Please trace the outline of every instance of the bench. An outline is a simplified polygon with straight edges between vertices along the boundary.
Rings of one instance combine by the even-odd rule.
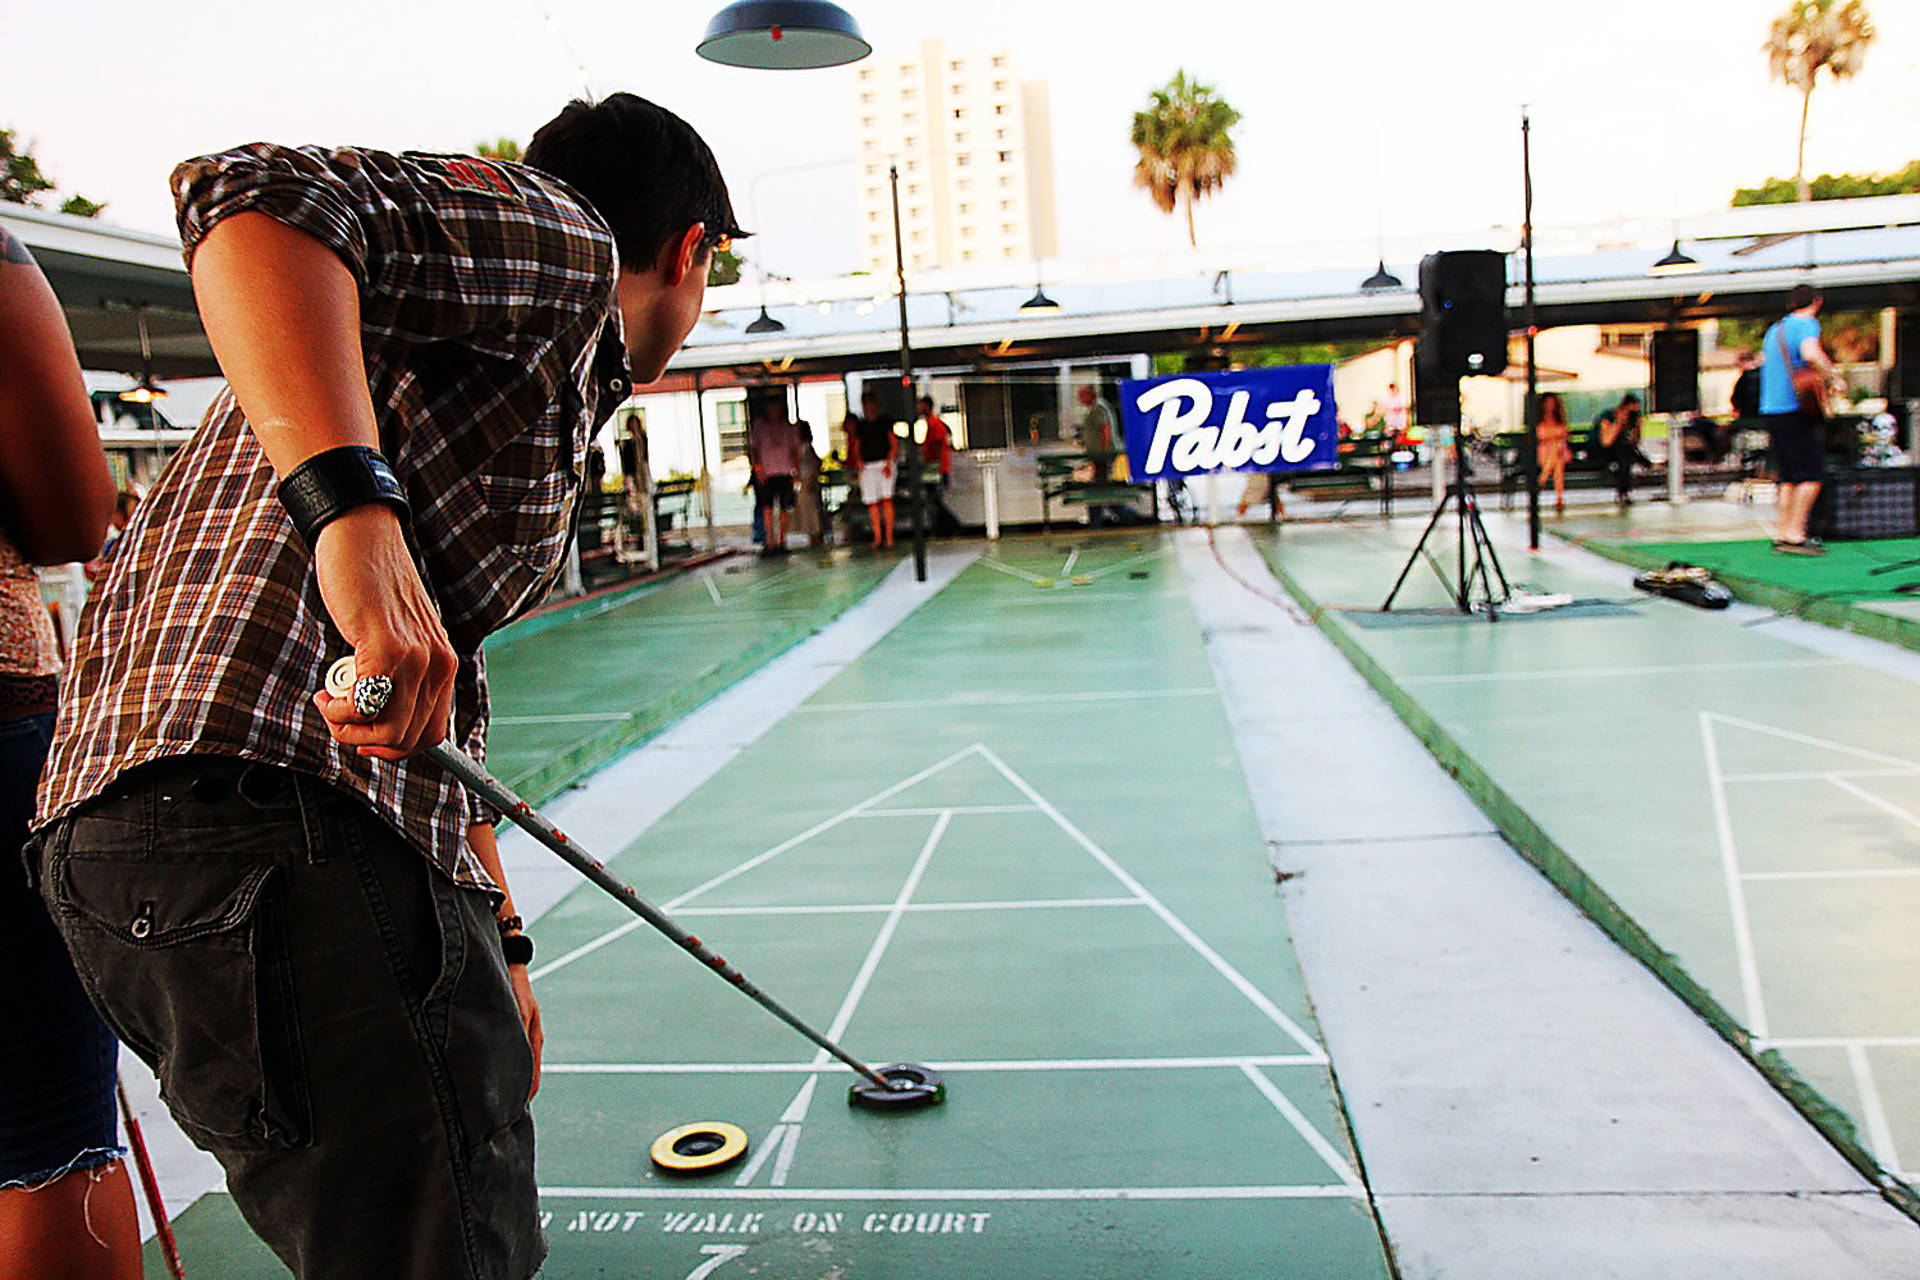
[[[1075,479],[1075,472],[1090,466],[1096,476],[1108,475],[1115,453],[1063,452],[1037,455],[1036,462],[1042,502],[1043,530],[1050,530],[1051,504],[1057,500],[1064,505],[1082,505],[1093,507],[1108,505],[1133,505],[1143,496],[1144,488],[1127,483],[1105,479]]]
[[[1340,441],[1338,448],[1338,462],[1334,468],[1286,473],[1285,482],[1289,492],[1314,498],[1349,501],[1379,494],[1385,512],[1390,486],[1386,480],[1392,452],[1383,436],[1362,436]]]

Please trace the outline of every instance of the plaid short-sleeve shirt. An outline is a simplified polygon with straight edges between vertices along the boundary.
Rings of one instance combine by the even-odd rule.
[[[253,145],[183,163],[172,177],[187,256],[220,220],[246,210],[266,214],[323,242],[348,266],[359,285],[366,368],[384,451],[408,493],[414,557],[459,657],[453,740],[483,756],[488,702],[481,639],[541,600],[561,569],[590,439],[630,391],[614,291],[618,263],[610,230],[578,195],[537,170],[461,157]],[[125,770],[162,757],[204,752],[264,761],[303,771],[356,794],[459,883],[488,886],[465,841],[468,825],[495,817],[429,762],[373,761],[335,743],[311,699],[330,663],[350,650],[325,613],[309,552],[274,495],[278,479],[230,392],[223,393],[132,518],[86,608],[39,801],[38,822],[50,821],[97,795]]]

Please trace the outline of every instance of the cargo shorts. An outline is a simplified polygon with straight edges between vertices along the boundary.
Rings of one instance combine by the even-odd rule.
[[[87,992],[120,1039],[157,1073],[163,1098],[185,1134],[223,1164],[233,1200],[256,1232],[302,1280],[420,1277],[525,1280],[546,1254],[539,1222],[529,1099],[533,1067],[486,894],[454,884],[355,798],[283,768],[211,756],[181,756],[128,772],[102,796],[40,832],[28,862]]]

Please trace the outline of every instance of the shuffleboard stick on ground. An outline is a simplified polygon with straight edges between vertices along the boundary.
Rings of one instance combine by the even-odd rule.
[[[517,825],[615,899],[764,1008],[862,1077],[849,1093],[850,1103],[882,1110],[907,1109],[944,1101],[945,1085],[936,1071],[917,1064],[905,1063],[877,1070],[864,1064],[752,983],[746,976],[638,894],[472,758],[445,740],[420,753],[443,767],[471,791],[511,818]],[[327,691],[335,697],[350,697],[357,677],[352,656],[335,661],[326,676]]]

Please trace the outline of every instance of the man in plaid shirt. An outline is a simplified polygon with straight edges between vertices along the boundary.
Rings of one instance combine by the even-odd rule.
[[[37,879],[91,995],[122,1039],[154,1067],[181,1128],[223,1162],[232,1196],[253,1227],[299,1277],[528,1277],[542,1260],[528,1102],[537,1084],[541,1025],[526,973],[531,950],[506,891],[488,812],[416,752],[446,737],[483,754],[488,704],[480,641],[541,600],[559,573],[593,436],[636,385],[656,380],[699,316],[712,251],[739,230],[713,154],[690,125],[656,105],[626,94],[570,105],[534,137],[522,166],[446,156],[252,145],[185,163],[173,175],[183,238],[204,325],[230,385],[128,526],[87,610],[40,799]],[[330,663],[349,653],[364,678],[351,699],[320,693]]]

